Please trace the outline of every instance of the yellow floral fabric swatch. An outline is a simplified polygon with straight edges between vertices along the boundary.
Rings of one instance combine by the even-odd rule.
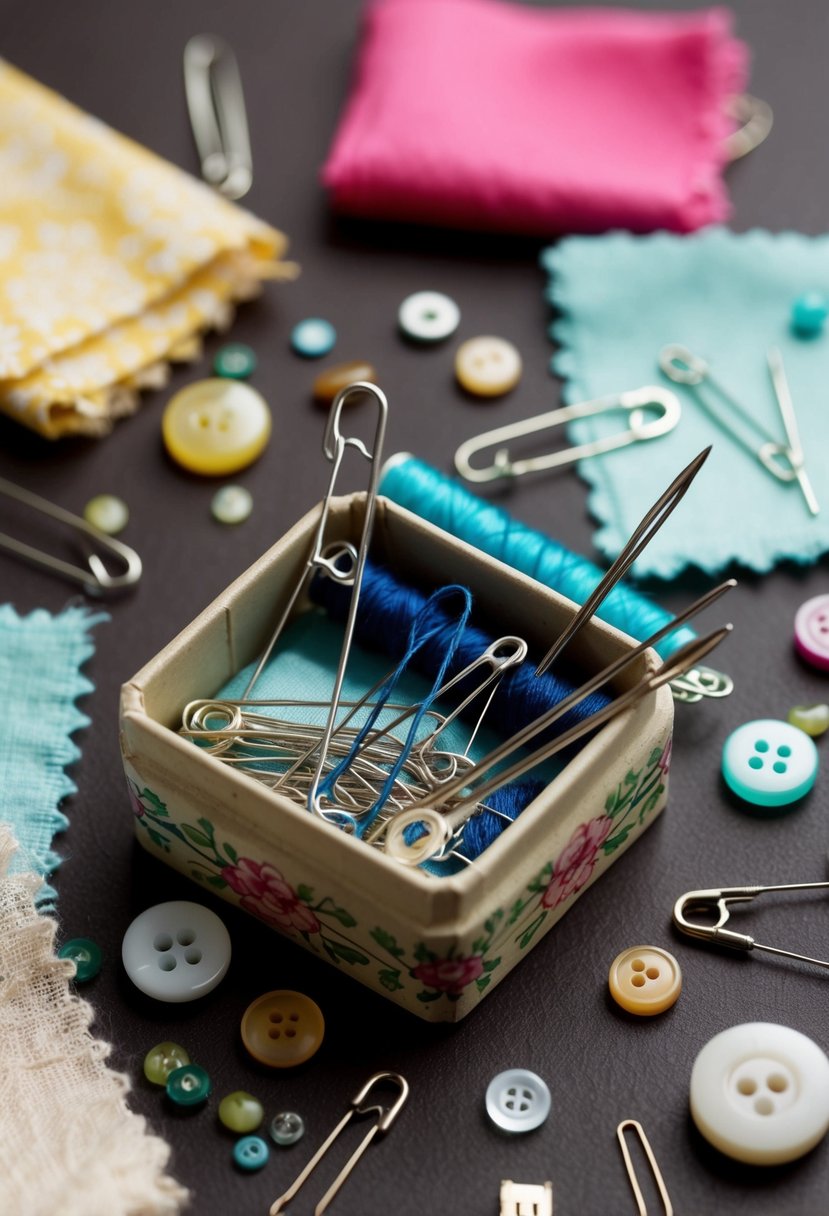
[[[168,361],[195,357],[201,332],[228,324],[235,302],[258,293],[263,279],[292,277],[295,268],[280,260],[288,243],[282,234],[179,169],[91,117],[9,65],[0,63],[0,409],[46,436],[108,433],[114,419],[136,409],[139,389],[164,383]]]

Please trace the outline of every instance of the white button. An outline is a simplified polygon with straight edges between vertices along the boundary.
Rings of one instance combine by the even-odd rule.
[[[539,1127],[547,1118],[551,1105],[550,1092],[545,1082],[535,1073],[522,1069],[510,1069],[494,1077],[486,1091],[486,1110],[491,1121],[502,1130],[514,1133],[524,1133]]]
[[[772,1023],[750,1023],[734,1026],[711,1039],[697,1056],[691,1075],[690,1100],[692,1117],[702,1135],[721,1152],[744,1163],[771,1165],[792,1161],[815,1147],[829,1128],[829,1060],[821,1048],[801,1032]]]
[[[446,339],[456,330],[460,321],[460,311],[455,301],[442,293],[431,291],[421,291],[408,296],[400,305],[398,317],[400,328],[407,337],[425,343],[436,342]]]
[[[231,958],[231,941],[227,930],[218,916],[207,908],[189,901],[172,901],[151,907],[137,917],[126,931],[122,945],[122,959],[128,976],[141,991],[154,998],[171,1003],[181,1003],[201,997],[216,987],[226,973]]]
[[[746,723],[736,729],[725,742],[722,757],[723,776],[732,790],[742,798],[757,805],[770,806],[786,805],[804,796],[813,786],[818,775],[819,758],[816,746],[807,734],[786,722],[770,719],[762,719]]]

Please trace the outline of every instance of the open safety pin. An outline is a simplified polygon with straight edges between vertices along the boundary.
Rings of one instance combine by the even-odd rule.
[[[196,35],[187,42],[184,52],[184,78],[187,104],[204,180],[227,198],[240,200],[250,189],[253,181],[252,158],[242,84],[236,57],[228,45],[220,38],[210,35]]]
[[[747,952],[755,949],[813,964],[829,969],[829,961],[818,960],[798,953],[758,943],[749,935],[735,932],[724,927],[730,918],[729,904],[751,902],[758,896],[770,892],[779,892],[824,889],[829,888],[829,882],[824,882],[762,886],[741,886],[690,891],[683,895],[676,901],[673,911],[673,923],[680,932],[708,942]],[[715,924],[702,924],[688,918],[688,913],[719,913]]]
[[[453,459],[458,474],[467,481],[481,483],[551,469],[666,434],[676,426],[680,418],[681,404],[674,393],[659,386],[646,386],[639,389],[614,394],[556,409],[520,422],[506,425],[471,438],[459,446]],[[575,419],[607,413],[614,411],[628,411],[628,429],[602,438],[540,456],[514,460],[506,447],[497,445],[556,427]],[[497,447],[491,465],[483,468],[474,467],[469,458],[490,447]],[[655,417],[647,418],[648,412],[655,413]]]

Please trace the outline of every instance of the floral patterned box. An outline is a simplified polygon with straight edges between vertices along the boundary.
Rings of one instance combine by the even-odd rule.
[[[149,851],[384,996],[429,1020],[455,1021],[467,1014],[641,833],[665,806],[673,711],[670,690],[662,688],[604,727],[471,868],[443,879],[404,866],[310,815],[304,808],[225,766],[176,733],[184,706],[193,698],[211,696],[260,652],[307,559],[320,508],[306,516],[122,689],[121,746],[138,839]],[[505,632],[522,635],[543,653],[574,612],[572,603],[384,499],[379,500],[372,552],[407,578],[425,585],[462,581]],[[590,673],[633,645],[632,641],[596,620],[573,643],[574,658]],[[363,495],[334,501],[330,522],[333,536],[355,539],[360,533]],[[620,689],[659,664],[658,656],[648,651]]]

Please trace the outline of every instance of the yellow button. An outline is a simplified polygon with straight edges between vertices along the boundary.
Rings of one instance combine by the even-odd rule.
[[[291,1067],[305,1062],[317,1052],[324,1037],[324,1018],[317,1004],[304,994],[288,990],[276,990],[260,996],[246,1009],[241,1022],[241,1033],[245,1048],[259,1062],[275,1068]]]
[[[672,954],[657,947],[639,946],[627,949],[618,955],[611,965],[609,976],[609,986],[612,997],[620,1006],[629,1012],[641,1016],[650,1016],[658,1014],[670,1008],[679,997],[682,986],[682,976],[678,962]]]
[[[176,393],[166,406],[162,421],[162,434],[167,451],[176,462],[192,472],[208,475],[226,475],[245,468],[257,459],[267,445],[271,431],[271,416],[267,404],[261,395],[247,384],[224,378],[215,378],[195,382]]]
[[[518,350],[510,342],[497,337],[483,336],[464,341],[455,354],[455,371],[458,382],[466,391],[477,396],[490,397],[502,395],[513,389],[520,379],[522,371],[522,361]]]

